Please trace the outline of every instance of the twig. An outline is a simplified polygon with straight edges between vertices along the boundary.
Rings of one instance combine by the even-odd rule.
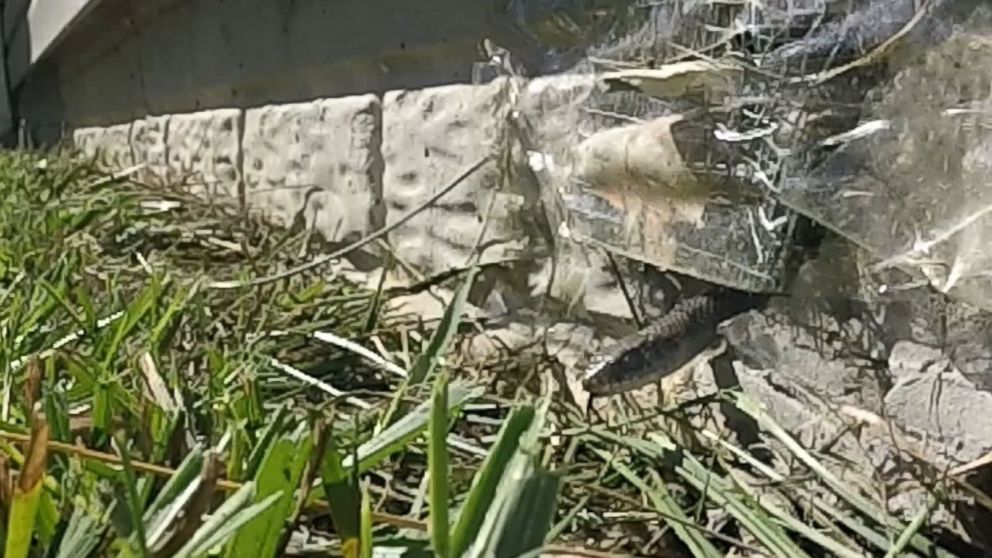
[[[496,190],[491,192],[484,215],[482,224],[469,254],[466,258],[463,267],[468,267],[472,265],[478,265],[481,261],[483,252],[482,243],[491,221],[492,213],[500,190]]]
[[[87,333],[83,329],[70,334],[58,340],[49,348],[37,353],[18,358],[11,362],[10,367],[14,371],[22,366],[33,356],[43,359],[49,358],[59,349],[66,345],[83,337]],[[107,326],[123,317],[125,312],[119,311],[109,316],[101,319],[96,322],[96,328],[99,329]]]
[[[866,55],[845,65],[825,71],[807,75],[792,79],[789,83],[807,83],[813,85],[820,85],[842,74],[854,69],[874,63],[885,55],[892,47],[915,27],[923,18],[930,7],[932,0],[924,0],[923,4],[909,21],[898,31]]]
[[[274,358],[270,358],[269,361],[271,366],[294,378],[317,388],[335,397],[341,397],[345,395],[344,392],[318,379],[312,377],[293,367],[281,362]],[[369,403],[353,397],[346,397],[345,400],[359,408],[368,409],[372,408]]]
[[[329,332],[315,331],[307,336],[322,342],[327,343],[352,352],[368,360],[383,370],[405,378],[407,375],[407,371],[401,367],[385,359],[362,346],[354,342]],[[290,335],[294,332],[279,330],[273,330],[264,333],[257,337],[265,337],[270,338]]]
[[[98,186],[118,180],[129,176],[147,167],[147,163],[143,162],[121,170],[116,172],[111,173],[106,176],[97,179],[87,184],[87,187],[93,187]]]
[[[629,291],[626,283],[612,252],[604,248],[604,252],[607,257],[609,264],[630,311],[636,327],[640,329],[644,327],[644,323],[640,318],[633,298]]]
[[[974,471],[978,469],[992,464],[992,452],[990,452],[981,457],[968,463],[955,467],[948,471],[948,475],[953,477],[966,474]]]
[[[404,224],[418,214],[435,203],[464,181],[490,160],[491,156],[486,156],[481,159],[433,196],[391,224],[383,227],[368,235],[330,254],[324,255],[304,264],[274,275],[254,279],[246,282],[234,281],[221,281],[209,283],[207,287],[211,289],[234,289],[242,287],[255,287],[280,281],[320,266],[330,261],[341,257],[371,242],[384,236]]]

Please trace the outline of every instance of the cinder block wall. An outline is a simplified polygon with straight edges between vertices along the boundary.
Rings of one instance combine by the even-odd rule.
[[[244,109],[223,108],[187,113],[153,115],[114,125],[76,128],[71,138],[75,146],[105,169],[121,169],[143,163],[145,180],[184,183],[202,195],[244,201],[250,209],[285,225],[306,224],[334,243],[354,239],[403,218],[483,158],[493,158],[450,193],[389,233],[393,254],[425,276],[464,267],[478,249],[482,263],[503,263],[502,271],[496,271],[490,303],[495,312],[525,308],[544,293],[551,271],[551,255],[556,248],[548,243],[554,224],[547,223],[536,182],[527,173],[519,144],[514,140],[510,114],[516,107],[534,105],[569,78],[543,78],[532,81],[502,78],[481,85],[457,84],[373,94],[353,95]],[[553,293],[575,311],[623,317],[630,314],[625,301],[599,254],[575,250],[559,254]]]

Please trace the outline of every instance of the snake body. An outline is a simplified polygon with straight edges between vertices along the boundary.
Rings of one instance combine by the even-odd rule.
[[[760,307],[769,299],[768,295],[726,290],[681,299],[659,320],[635,333],[621,339],[605,354],[596,359],[588,369],[582,386],[594,396],[614,394],[636,389],[657,381],[679,370],[716,340],[720,323],[737,314]]]

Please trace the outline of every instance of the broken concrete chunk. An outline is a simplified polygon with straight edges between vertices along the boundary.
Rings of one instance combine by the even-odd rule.
[[[842,322],[827,314],[813,313],[804,323],[771,307],[763,312],[754,311],[736,316],[722,325],[721,331],[742,361],[750,367],[772,371],[770,379],[776,382],[795,384],[819,397],[826,398],[837,404],[845,403],[878,412],[883,387],[878,382],[878,364],[871,356],[876,343],[871,334],[858,319],[851,319]]]
[[[890,365],[896,381],[885,397],[885,408],[889,419],[906,431],[913,434],[921,440],[926,457],[937,465],[959,465],[980,457],[992,450],[992,422],[981,419],[992,413],[992,393],[981,391],[960,372],[940,350],[910,342],[899,342],[892,350]]]

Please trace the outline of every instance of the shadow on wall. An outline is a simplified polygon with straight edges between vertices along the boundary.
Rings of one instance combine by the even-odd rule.
[[[223,107],[245,108],[359,94],[472,82],[472,64],[480,60],[479,44],[487,37],[511,49],[515,55],[535,59],[541,55],[537,42],[519,29],[509,11],[510,0],[384,0],[376,3],[363,0],[284,0],[102,0],[17,88],[14,97],[15,112],[27,119],[32,132],[42,143],[56,139],[64,120],[70,128],[113,125],[149,115],[184,113]]]

